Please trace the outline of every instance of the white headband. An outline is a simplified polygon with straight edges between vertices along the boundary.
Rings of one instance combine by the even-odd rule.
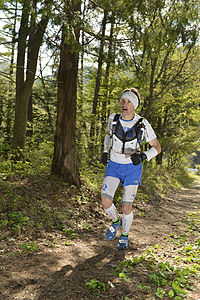
[[[135,109],[138,107],[139,103],[138,98],[135,93],[134,93],[130,91],[127,91],[123,93],[121,97],[120,101],[122,101],[122,99],[126,99],[130,100],[132,104],[133,104]]]

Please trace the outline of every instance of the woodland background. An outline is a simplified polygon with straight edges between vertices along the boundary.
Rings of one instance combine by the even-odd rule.
[[[183,290],[190,288],[189,279],[190,275],[199,284],[199,237],[198,186],[184,191],[184,195],[178,203],[176,191],[182,187],[190,187],[192,180],[200,177],[187,172],[189,167],[199,169],[200,159],[199,129],[200,113],[200,49],[199,44],[200,0],[56,0],[12,0],[6,1],[0,0],[0,193],[0,242],[2,281],[1,298],[14,296],[24,299],[41,294],[41,299],[51,299],[52,286],[48,288],[48,279],[53,277],[56,290],[62,283],[60,299],[80,299],[87,289],[86,300],[102,292],[110,299],[128,295],[132,283],[133,299],[143,299],[148,292],[152,295],[149,299],[183,299],[187,293]],[[104,233],[108,222],[100,205],[100,189],[106,167],[100,163],[107,120],[110,113],[119,112],[119,101],[123,90],[128,87],[136,87],[141,95],[141,106],[135,111],[150,121],[162,146],[162,153],[150,162],[144,162],[143,185],[139,188],[134,206],[136,230],[131,238],[140,246],[145,242],[146,247],[155,242],[150,233],[153,228],[162,246],[162,256],[168,261],[157,265],[152,251],[158,248],[158,243],[153,250],[147,249],[148,254],[146,260],[135,258],[133,271],[136,275],[125,287],[122,281],[112,289],[112,271],[103,264],[101,272],[87,255],[98,258],[98,251],[108,258],[115,248],[104,243]],[[61,271],[64,263],[74,266],[74,275],[71,281],[64,281]],[[130,263],[122,261],[117,270],[124,269],[116,276],[127,279],[130,270]],[[166,255],[166,237],[162,231],[167,223],[170,236],[169,258]],[[161,278],[154,274],[151,283],[146,276],[153,270],[161,270]],[[114,198],[118,208],[121,200],[121,185]],[[175,262],[170,256],[175,252],[184,256]],[[124,258],[126,254],[112,257],[114,264]],[[79,268],[83,263],[86,259],[86,265],[81,278]],[[180,265],[180,272],[172,268],[171,264]],[[185,224],[179,231],[175,225],[181,222]],[[144,263],[143,276],[138,276]],[[55,275],[51,270],[52,261],[54,266]],[[93,244],[97,245],[97,250],[91,248]],[[174,270],[169,277],[167,271]],[[82,255],[75,255],[79,249]],[[141,235],[136,239],[137,231]],[[142,144],[144,150],[148,145]]]
[[[135,86],[141,93],[142,103],[137,112],[149,120],[156,132],[162,146],[162,153],[148,167],[153,169],[158,165],[174,171],[184,165],[185,161],[199,146],[199,92],[200,53],[199,42],[199,1],[171,1],[167,0],[147,1],[56,1],[50,0],[40,1],[1,1],[1,17],[2,25],[0,41],[3,47],[1,52],[0,93],[1,163],[4,173],[12,169],[32,169],[36,172],[50,170],[54,174],[61,176],[66,182],[80,186],[80,170],[87,166],[96,167],[100,159],[108,115],[119,110],[120,95],[125,88]]]

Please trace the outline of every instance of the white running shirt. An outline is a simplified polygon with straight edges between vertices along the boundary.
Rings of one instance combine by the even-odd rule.
[[[110,154],[110,159],[111,161],[123,164],[127,164],[132,163],[130,156],[116,152],[112,148]],[[149,142],[157,137],[152,127],[149,122],[145,119],[144,118],[142,122],[144,123],[145,127],[142,139],[145,139],[146,142]],[[119,119],[124,131],[126,132],[128,130],[134,125],[138,122],[137,121],[141,118],[141,116],[135,113],[135,115],[133,119],[131,120],[123,120],[120,115],[120,117]],[[116,113],[114,113],[109,116],[107,126],[107,133],[108,131],[111,135],[112,133],[112,124],[115,114]],[[107,144],[107,140],[105,138],[104,143],[104,147],[108,149],[110,145]],[[138,146],[138,144],[136,140],[135,141],[135,145],[133,145],[133,149],[136,149]]]

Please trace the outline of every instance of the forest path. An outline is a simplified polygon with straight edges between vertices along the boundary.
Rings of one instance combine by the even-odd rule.
[[[130,238],[131,242],[130,247],[127,251],[118,251],[116,247],[118,239],[119,233],[114,241],[107,242],[104,237],[106,228],[110,223],[102,211],[102,219],[97,221],[97,226],[93,226],[92,230],[85,233],[72,240],[71,245],[65,246],[66,238],[61,238],[53,248],[45,248],[41,251],[33,254],[19,255],[4,258],[1,268],[1,289],[0,299],[38,300],[49,299],[66,300],[75,299],[98,299],[97,295],[90,295],[85,288],[85,283],[92,279],[96,279],[106,284],[110,282],[113,288],[106,288],[106,292],[103,292],[104,299],[156,299],[147,297],[139,291],[137,287],[143,276],[145,276],[144,272],[134,274],[134,282],[129,283],[113,276],[112,274],[121,261],[143,253],[148,248],[158,243],[168,261],[173,257],[173,246],[166,241],[165,237],[169,237],[172,232],[175,235],[181,235],[188,225],[181,221],[189,214],[195,214],[200,212],[200,183],[196,183],[190,188],[184,188],[173,196],[162,200],[157,206],[155,202],[144,216],[136,216],[131,229]],[[200,283],[197,281],[195,285],[197,290],[189,293],[186,299],[200,300]]]

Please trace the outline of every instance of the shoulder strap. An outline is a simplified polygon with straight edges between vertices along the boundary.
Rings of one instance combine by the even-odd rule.
[[[144,118],[141,117],[136,123],[135,125],[138,124],[136,125],[140,125],[142,122]]]
[[[112,124],[112,134],[114,134],[115,133],[117,124],[119,121],[120,114],[116,113],[113,119]],[[112,138],[112,135],[111,136]]]
[[[145,124],[143,122],[144,118],[141,117],[136,123],[134,126],[136,126],[136,130],[138,130],[142,128],[145,128]]]
[[[119,120],[120,114],[118,113],[116,113],[114,117],[113,121],[115,121]]]
[[[139,145],[141,145],[142,141],[142,137],[143,131],[140,129],[145,128],[145,125],[142,121],[145,119],[141,117],[137,122],[135,125],[136,127],[137,140]]]

